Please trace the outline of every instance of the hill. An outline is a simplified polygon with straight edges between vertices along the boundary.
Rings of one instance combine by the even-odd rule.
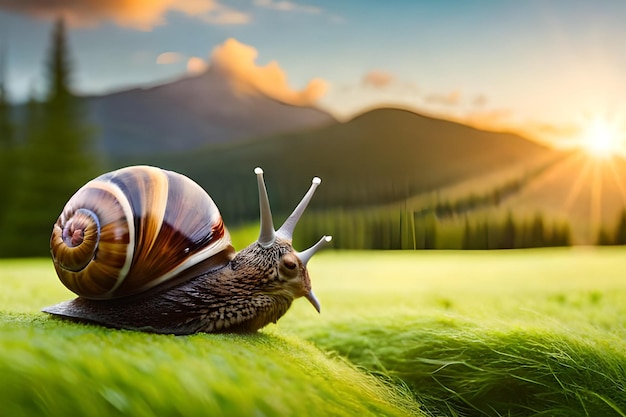
[[[236,217],[255,218],[257,214],[255,182],[251,173],[255,166],[263,166],[273,203],[278,211],[289,210],[314,175],[320,176],[329,184],[321,187],[313,204],[319,207],[360,207],[384,204],[406,199],[417,194],[434,191],[474,178],[495,177],[504,172],[522,173],[531,169],[553,154],[553,150],[514,134],[484,131],[450,121],[428,117],[404,110],[385,108],[367,112],[345,123],[335,123],[326,127],[219,146],[208,146],[192,152],[135,158],[118,159],[115,164],[148,163],[180,171],[192,177],[208,190],[221,207],[232,209]]]
[[[237,84],[226,74],[214,69],[210,69],[199,75],[186,77],[173,82],[148,88],[137,88],[100,96],[83,97],[92,123],[97,126],[99,147],[106,155],[136,155],[157,152],[186,151],[208,144],[259,137],[322,126],[335,122],[335,118],[326,112],[314,107],[291,105],[269,97],[251,86]]]

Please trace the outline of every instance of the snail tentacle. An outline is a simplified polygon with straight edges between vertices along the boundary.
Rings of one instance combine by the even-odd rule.
[[[271,210],[263,175],[263,170],[258,166],[254,171],[257,177],[260,211],[260,232],[258,240],[257,240],[260,245],[264,247],[270,247],[274,242],[276,237],[273,222]]]
[[[293,233],[298,222],[312,198],[321,181],[320,177],[314,177],[311,185],[309,189],[292,213],[278,230],[276,234],[282,238],[291,241],[293,236]]]

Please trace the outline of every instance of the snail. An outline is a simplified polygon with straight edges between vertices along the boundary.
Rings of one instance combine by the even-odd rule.
[[[53,228],[50,244],[54,267],[62,283],[79,297],[42,309],[47,313],[69,319],[99,324],[108,327],[180,335],[201,332],[253,332],[282,317],[297,297],[305,297],[319,313],[320,305],[313,292],[306,266],[311,257],[332,239],[326,235],[309,249],[299,252],[292,248],[292,233],[321,180],[315,177],[309,190],[281,227],[275,232],[262,169],[256,168],[260,207],[260,232],[258,240],[236,254],[229,233],[213,200],[197,183],[182,174],[150,166],[131,166],[104,174],[87,183],[69,199]]]

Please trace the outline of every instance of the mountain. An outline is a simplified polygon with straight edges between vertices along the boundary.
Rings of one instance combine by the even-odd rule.
[[[265,136],[323,126],[337,121],[330,114],[314,107],[295,106],[278,101],[247,85],[237,84],[226,74],[214,69],[210,69],[199,75],[191,76],[169,83],[148,88],[139,88],[98,96],[84,97],[92,123],[97,127],[99,148],[107,155],[135,155],[189,150],[211,143],[222,143],[234,140],[259,138]]]
[[[197,181],[212,195],[229,224],[258,217],[256,182],[252,173],[255,166],[263,167],[274,210],[280,216],[291,210],[314,176],[320,176],[324,182],[312,203],[314,209],[371,209],[385,207],[392,210],[435,210],[441,222],[462,222],[466,214],[476,219],[501,219],[509,212],[519,219],[530,219],[540,213],[548,223],[562,220],[570,224],[573,242],[577,244],[595,244],[600,226],[612,232],[626,203],[626,160],[616,157],[611,160],[598,160],[579,152],[556,150],[512,133],[486,131],[451,121],[430,117],[402,109],[380,108],[362,114],[346,122],[332,122],[321,127],[203,146],[192,151],[172,152],[167,154],[118,157],[112,159],[113,167],[138,163],[146,163],[180,171]],[[454,206],[463,208],[459,211],[448,211]]]
[[[210,193],[225,213],[231,212],[235,218],[253,218],[257,216],[256,185],[252,172],[255,166],[263,166],[273,206],[279,211],[290,210],[313,176],[319,176],[325,181],[312,204],[318,207],[369,207],[402,201],[419,194],[430,193],[466,181],[489,178],[492,185],[502,176],[520,175],[537,167],[555,154],[554,150],[514,134],[480,130],[459,123],[428,117],[405,110],[385,108],[365,113],[347,122],[331,124],[321,128],[282,134],[260,139],[207,147],[184,153],[117,160],[118,166],[134,163],[150,163],[185,173],[198,182]]]

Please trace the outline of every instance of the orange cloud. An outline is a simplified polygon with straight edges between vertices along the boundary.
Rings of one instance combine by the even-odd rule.
[[[549,123],[539,122],[533,123],[528,123],[530,129],[544,135],[551,135],[563,137],[571,137],[575,136],[580,135],[581,131],[581,127],[573,124],[568,124],[558,125]]]
[[[190,57],[187,62],[187,72],[195,74],[200,73],[206,70],[208,66],[208,65],[205,60],[199,57]]]
[[[150,30],[155,26],[165,24],[164,15],[171,10],[199,18],[204,21],[215,24],[237,24],[246,23],[250,20],[247,15],[227,7],[214,0],[53,0],[0,0],[0,9],[29,15],[44,19],[55,19],[62,16],[70,26],[76,27],[89,26],[95,26],[104,21],[112,21],[120,26],[129,27],[141,30]]]
[[[496,131],[504,131],[515,132],[523,135],[530,136],[530,130],[524,125],[522,125],[514,119],[514,114],[512,110],[507,108],[492,108],[494,109],[475,110],[471,110],[464,115],[460,115],[450,118],[459,122],[481,129]]]
[[[223,44],[213,50],[211,56],[211,65],[213,69],[227,74],[235,86],[243,91],[258,90],[269,96],[286,103],[297,105],[311,105],[318,101],[326,92],[328,88],[327,82],[319,78],[311,79],[303,90],[295,90],[289,87],[286,74],[276,61],[272,61],[265,66],[258,66],[255,62],[259,52],[254,48],[241,43],[231,37]]]
[[[480,111],[472,111],[467,114],[465,121],[470,124],[477,127],[490,128],[510,123],[509,119],[512,115],[512,110],[505,108],[498,108],[500,109],[495,109]]]
[[[159,64],[166,65],[175,63],[180,61],[184,58],[183,57],[182,55],[176,52],[166,52],[161,54],[157,56],[156,63]]]
[[[580,139],[583,129],[581,126],[574,124],[555,124],[536,121],[526,121],[520,128],[523,134],[550,143],[554,145],[568,147],[580,145]]]
[[[394,77],[391,73],[384,71],[377,70],[373,70],[364,75],[362,82],[363,86],[370,86],[376,88],[384,88],[390,85],[394,81]]]

